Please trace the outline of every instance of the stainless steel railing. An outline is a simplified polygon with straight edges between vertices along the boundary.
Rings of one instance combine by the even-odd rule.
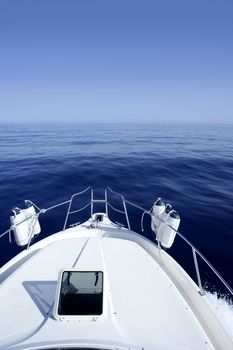
[[[94,204],[104,204],[105,208],[105,212],[108,217],[110,207],[114,211],[125,215],[128,230],[131,230],[131,227],[128,212],[127,206],[131,206],[138,209],[142,212],[141,222],[142,232],[143,230],[143,219],[145,214],[150,216],[150,219],[154,215],[151,210],[152,209],[148,210],[125,199],[123,195],[113,190],[107,186],[104,191],[104,199],[98,199],[94,198],[94,191],[92,186],[88,186],[85,190],[73,194],[70,199],[44,209],[39,208],[36,204],[31,201],[27,201],[36,207],[37,213],[24,219],[11,227],[0,235],[0,238],[8,234],[9,236],[9,242],[11,242],[11,233],[13,229],[30,218],[34,217],[39,218],[40,215],[64,205],[68,205],[63,226],[63,232],[67,227],[68,220],[71,215],[80,212],[84,210],[90,206],[90,213],[92,217],[94,210]],[[201,296],[205,293],[202,283],[200,270],[197,257],[198,255],[203,261],[212,271],[225,287],[233,298],[233,290],[231,287],[224,279],[221,275],[198,249],[186,238],[178,231],[162,220],[163,219],[157,218],[164,224],[168,225],[171,229],[175,231],[178,236],[190,247],[191,247],[194,265],[198,284]],[[72,210],[72,206],[75,199],[88,192],[90,190],[90,201],[89,201],[79,209]],[[109,194],[113,194],[117,196],[122,200],[123,210],[115,207],[109,200]],[[28,244],[27,249],[30,247],[33,236],[33,227],[30,232],[30,236]],[[162,248],[158,241],[158,248],[162,250]]]

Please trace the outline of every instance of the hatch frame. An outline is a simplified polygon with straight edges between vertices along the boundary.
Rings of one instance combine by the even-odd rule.
[[[106,280],[104,275],[104,271],[96,270],[80,270],[76,268],[63,268],[63,269],[59,271],[56,290],[53,311],[53,315],[56,320],[63,321],[96,321],[104,319],[106,316],[107,311],[106,308],[106,297],[105,293],[106,289]],[[73,315],[65,314],[60,314],[59,311],[60,299],[63,280],[63,275],[65,272],[82,273],[101,273],[102,275],[102,310],[101,314],[77,314]]]

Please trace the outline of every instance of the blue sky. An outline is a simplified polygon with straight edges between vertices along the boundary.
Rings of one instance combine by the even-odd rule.
[[[164,0],[158,1],[102,0],[0,0],[0,122],[50,121],[61,122],[97,122],[170,122],[174,123],[195,122],[233,123],[233,1],[216,0]]]

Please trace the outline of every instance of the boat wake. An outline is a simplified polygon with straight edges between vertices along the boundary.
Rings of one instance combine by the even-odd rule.
[[[226,296],[218,297],[217,292],[213,293],[207,292],[204,297],[206,298],[206,300],[218,319],[222,324],[224,328],[227,332],[233,341],[233,326],[232,328],[233,322],[233,303],[229,302],[227,297]]]

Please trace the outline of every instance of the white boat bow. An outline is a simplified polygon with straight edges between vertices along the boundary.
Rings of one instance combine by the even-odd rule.
[[[107,349],[182,350],[186,349],[199,350],[206,349],[233,350],[233,342],[211,309],[203,296],[205,292],[202,285],[197,256],[205,261],[232,295],[232,289],[202,255],[168,222],[160,214],[156,216],[153,210],[146,210],[126,200],[120,195],[123,209],[115,208],[109,200],[109,195],[119,196],[115,192],[106,187],[104,200],[94,200],[93,189],[89,188],[84,191],[73,195],[69,200],[46,209],[41,209],[33,203],[36,211],[28,215],[21,211],[21,220],[16,220],[16,213],[11,227],[3,235],[14,233],[20,245],[22,235],[27,248],[0,268],[0,301],[1,307],[0,330],[0,349]],[[127,205],[132,205],[152,218],[152,227],[156,219],[180,236],[191,247],[197,276],[197,285],[185,271],[163,248],[163,242],[157,232],[157,243],[149,240],[142,235],[131,230],[130,222],[127,210]],[[63,230],[31,244],[34,236],[38,237],[40,229],[38,219],[41,215],[63,205],[68,206]],[[67,226],[71,216],[90,206],[91,210],[90,218],[84,222]],[[115,210],[125,215],[128,228],[109,220],[109,210]],[[72,210],[74,201],[89,190],[91,194],[90,201],[80,209]],[[94,212],[96,203],[104,205],[104,212]]]

